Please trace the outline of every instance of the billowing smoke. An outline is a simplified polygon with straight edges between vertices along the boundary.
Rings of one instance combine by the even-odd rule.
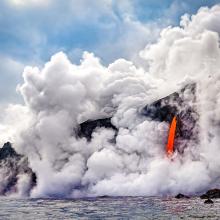
[[[99,59],[92,54],[85,52],[79,65],[72,64],[64,53],[55,54],[43,68],[31,67],[26,67],[23,74],[24,82],[18,89],[24,98],[26,104],[19,109],[23,117],[17,125],[11,124],[13,129],[20,128],[15,132],[11,132],[14,146],[19,153],[27,156],[31,167],[37,178],[37,183],[30,193],[31,197],[70,197],[108,195],[161,195],[181,193],[193,194],[201,192],[209,188],[220,185],[220,51],[219,45],[220,27],[220,5],[210,8],[201,8],[194,16],[183,15],[179,27],[169,27],[163,30],[156,44],[146,46],[139,54],[149,68],[134,65],[132,62],[122,59],[117,60],[108,66],[102,65]],[[165,148],[169,126],[168,122],[153,120],[141,114],[143,107],[180,89],[190,83],[196,83],[196,87],[194,108],[198,115],[198,140],[189,142],[183,153],[176,152],[171,159],[166,157]],[[89,139],[78,134],[80,124],[89,120],[105,119],[110,118],[112,127],[101,127],[94,130]],[[18,182],[18,191],[22,196],[29,188],[27,177],[21,177]]]

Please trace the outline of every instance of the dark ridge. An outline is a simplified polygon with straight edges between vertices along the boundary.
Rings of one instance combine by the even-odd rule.
[[[192,103],[195,102],[195,97],[196,85],[194,82],[193,84],[189,84],[187,85],[182,89],[178,92],[173,93],[168,96],[165,97],[156,101],[151,104],[147,105],[142,109],[141,114],[153,120],[160,121],[160,122],[165,121],[170,123],[172,119],[175,115],[180,117],[181,118],[182,118],[186,115],[191,115],[193,111],[194,112],[192,104],[188,103],[191,101]],[[191,96],[190,101],[187,96],[190,92]]]
[[[5,195],[9,192],[16,192],[16,186],[18,179],[18,175],[22,174],[26,174],[30,176],[31,180],[30,187],[30,189],[36,185],[36,175],[29,166],[28,159],[22,155],[19,154],[15,151],[10,142],[8,142],[4,144],[2,148],[0,148],[0,168],[2,171],[4,180],[4,184],[0,184],[1,185],[0,190],[0,195]]]
[[[84,122],[80,124],[78,129],[76,133],[77,136],[81,138],[84,137],[89,141],[90,141],[92,137],[92,133],[94,132],[96,128],[101,128],[101,127],[113,129],[113,130],[117,131],[117,129],[111,122],[111,118],[103,118],[105,119],[89,120]]]
[[[198,141],[198,128],[197,123],[198,119],[198,115],[196,112],[195,101],[196,103],[196,84],[192,83],[187,85],[182,89],[178,92],[173,93],[146,106],[142,109],[141,114],[152,120],[163,122],[171,123],[174,116],[177,116],[177,121],[176,142],[180,147],[176,149],[181,153],[183,153],[185,147],[189,140]]]
[[[153,120],[163,122],[161,121],[171,122],[172,119],[178,112],[177,108],[174,104],[173,106],[168,103],[170,99],[170,96],[172,97],[176,97],[177,95],[177,93],[173,93],[175,94],[171,94],[171,95],[164,98],[154,102],[151,104],[144,107],[141,113],[145,116],[150,118]]]
[[[16,152],[12,147],[11,143],[9,142],[8,142],[4,144],[2,148],[0,148],[0,160],[3,160],[9,157],[19,158],[22,156],[16,153]]]
[[[199,197],[202,199],[207,199],[220,198],[220,189],[213,189],[209,190],[204,194]]]

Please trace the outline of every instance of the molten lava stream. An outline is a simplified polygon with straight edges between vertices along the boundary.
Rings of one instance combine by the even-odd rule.
[[[172,156],[172,155],[174,151],[174,143],[175,137],[176,127],[177,121],[176,116],[174,116],[171,123],[169,131],[168,140],[166,147],[166,152],[168,156]]]

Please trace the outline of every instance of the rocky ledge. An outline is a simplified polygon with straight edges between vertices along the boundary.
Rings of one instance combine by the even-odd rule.
[[[176,195],[175,198],[178,199],[189,199],[190,197],[186,195],[180,193]]]
[[[16,192],[16,187],[19,177],[19,175],[28,175],[30,178],[30,190],[36,183],[36,176],[29,166],[28,159],[24,156],[17,153],[12,146],[13,145],[9,142],[8,142],[4,144],[2,148],[0,148],[0,177],[2,181],[0,183],[0,195],[8,195],[6,194]]]
[[[213,199],[220,198],[220,189],[214,188],[216,189],[211,189],[209,190],[204,194],[199,197],[202,199]]]

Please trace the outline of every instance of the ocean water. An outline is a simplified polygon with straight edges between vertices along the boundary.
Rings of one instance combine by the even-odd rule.
[[[49,219],[53,220],[60,219],[64,220],[69,219],[220,219],[220,200],[214,200],[214,205],[204,204],[204,201],[199,198],[183,199],[168,198],[148,197],[127,197],[93,198],[88,199],[66,200],[44,199],[22,199],[6,198],[0,198],[0,220],[6,220],[11,219],[20,220],[44,220]]]

